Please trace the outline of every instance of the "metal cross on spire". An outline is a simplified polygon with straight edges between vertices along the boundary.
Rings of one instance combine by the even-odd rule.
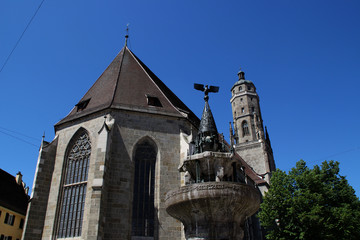
[[[129,22],[126,27],[125,43],[125,46],[127,46],[127,41],[129,37]]]

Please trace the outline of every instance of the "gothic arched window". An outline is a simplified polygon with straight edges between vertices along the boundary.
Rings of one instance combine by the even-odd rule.
[[[155,221],[154,195],[155,185],[155,167],[157,152],[156,147],[147,140],[146,140],[141,143],[139,143],[136,147],[134,158],[135,165],[134,184],[133,192],[132,225],[132,237],[154,237]]]
[[[242,126],[243,136],[250,135],[249,130],[248,124],[247,121],[243,121],[242,124]]]
[[[81,236],[83,215],[85,202],[86,190],[91,149],[91,143],[88,134],[84,131],[77,135],[69,146],[69,149],[66,158],[66,168],[64,180],[62,188],[62,195],[61,208],[59,217],[58,238],[74,237]]]

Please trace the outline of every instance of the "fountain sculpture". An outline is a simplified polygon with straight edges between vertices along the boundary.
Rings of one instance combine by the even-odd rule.
[[[184,159],[183,164],[179,167],[179,171],[184,173],[185,186],[173,190],[167,193],[165,203],[168,214],[182,222],[184,226],[186,240],[238,240],[243,239],[244,232],[243,227],[246,218],[254,214],[259,208],[260,200],[260,196],[257,190],[254,186],[247,184],[247,178],[240,160],[234,155],[233,150],[228,148],[224,143],[224,139],[218,134],[214,119],[208,103],[208,92],[217,92],[219,88],[211,86],[210,87],[195,83],[194,88],[205,92],[205,105],[197,136],[191,147],[188,156]]]

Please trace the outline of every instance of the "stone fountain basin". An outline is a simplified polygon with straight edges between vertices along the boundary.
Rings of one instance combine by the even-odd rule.
[[[231,176],[233,172],[232,162],[238,162],[233,159],[233,153],[212,152],[208,151],[199,154],[191,155],[184,159],[183,164],[179,168],[179,172],[189,172],[192,180],[196,180],[197,163],[198,165],[199,177],[201,180],[206,182],[222,180],[224,176]]]
[[[186,239],[235,239],[242,234],[242,226],[246,218],[254,214],[259,209],[260,203],[260,196],[258,190],[252,186],[240,183],[228,182],[205,182],[201,183],[187,185],[167,193],[165,200],[166,211],[173,217],[181,221],[184,224]]]

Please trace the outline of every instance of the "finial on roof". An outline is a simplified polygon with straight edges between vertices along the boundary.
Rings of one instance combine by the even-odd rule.
[[[127,41],[129,37],[129,24],[128,22],[126,29],[125,42],[125,46],[127,46]]]
[[[245,73],[241,70],[241,66],[240,69],[238,73],[239,79],[240,80],[245,80]]]

